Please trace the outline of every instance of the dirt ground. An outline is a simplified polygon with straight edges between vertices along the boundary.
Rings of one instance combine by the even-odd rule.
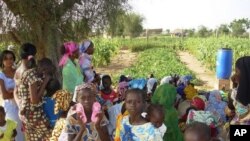
[[[201,82],[199,86],[195,86],[199,89],[211,90],[217,88],[217,82],[218,84],[215,73],[209,70],[202,65],[200,61],[199,61],[191,54],[187,52],[181,51],[183,52],[178,52],[180,59],[186,66],[196,74],[196,76]],[[138,54],[138,53],[131,52],[130,50],[126,49],[121,49],[116,56],[111,59],[111,63],[107,66],[99,67],[94,69],[99,73],[112,75],[111,76],[118,74],[120,74],[123,70],[124,69],[129,67],[133,65],[133,63],[137,60]]]
[[[127,68],[133,65],[133,63],[137,60],[138,54],[138,53],[131,52],[130,50],[126,49],[121,49],[116,56],[111,59],[111,63],[107,66],[106,66],[95,68],[96,72],[104,74],[108,74],[112,76],[112,75],[119,74],[123,71],[123,69]]]
[[[202,65],[200,61],[199,61],[191,54],[187,52],[178,52],[180,59],[187,67],[195,73],[197,78],[200,80],[201,80],[201,86],[197,86],[198,89],[205,89],[209,90],[217,88],[217,82],[218,84],[216,77],[215,72],[213,72],[207,69]]]

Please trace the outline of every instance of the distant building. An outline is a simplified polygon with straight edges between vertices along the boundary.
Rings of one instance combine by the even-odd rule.
[[[144,29],[142,35],[142,36],[146,36],[147,34],[150,35],[161,35],[163,33],[163,29],[161,28],[157,29]]]
[[[186,34],[184,30],[185,29],[177,29],[173,30],[171,33],[170,31],[171,37],[177,37],[186,36]]]

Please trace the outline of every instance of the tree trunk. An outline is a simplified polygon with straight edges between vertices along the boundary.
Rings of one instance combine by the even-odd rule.
[[[35,43],[35,44],[37,48],[37,54],[36,58],[39,59],[46,57],[52,60],[57,69],[57,72],[56,77],[60,79],[58,80],[61,80],[61,72],[58,66],[59,60],[61,56],[60,53],[60,47],[62,44],[61,35],[58,29],[54,26],[52,25],[56,25],[53,23],[48,23],[41,29],[43,29],[41,33],[40,31],[41,34],[37,34],[38,38],[36,39],[38,39]],[[39,33],[38,31],[37,33]]]

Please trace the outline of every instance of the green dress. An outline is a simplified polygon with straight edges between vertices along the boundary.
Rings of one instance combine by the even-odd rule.
[[[64,90],[68,90],[70,93],[74,94],[75,87],[83,83],[83,76],[80,70],[80,67],[78,63],[75,63],[75,64],[69,59],[68,59],[66,64],[64,65],[62,70],[63,84],[63,88]]]
[[[178,126],[178,113],[174,106],[175,101],[177,92],[175,87],[169,84],[162,84],[164,85],[160,85],[156,90],[153,96],[152,97],[152,103],[163,105],[165,110],[165,115],[164,124],[168,127],[167,131],[164,136],[163,140],[166,141],[183,141],[183,135],[181,131]]]

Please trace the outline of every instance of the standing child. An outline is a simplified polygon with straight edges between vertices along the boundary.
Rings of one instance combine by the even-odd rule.
[[[144,91],[137,89],[132,89],[127,91],[125,101],[126,110],[128,111],[129,115],[122,118],[121,122],[120,135],[120,140],[123,141],[131,141],[129,140],[138,141],[162,141],[162,138],[158,130],[156,130],[153,124],[149,122],[144,118],[141,115],[143,111],[146,104],[146,94]]]
[[[17,129],[17,123],[13,121],[8,119],[6,121],[5,116],[6,114],[4,109],[1,105],[0,107],[0,141],[13,141],[15,140],[15,136],[17,135],[16,127]]]
[[[109,101],[112,103],[118,100],[118,98],[117,94],[111,87],[112,83],[111,78],[109,75],[105,75],[103,76],[101,82],[102,80],[103,89],[100,91],[101,95],[101,96],[104,100]]]
[[[75,140],[80,141],[109,141],[110,139],[106,125],[108,124],[104,117],[103,113],[100,110],[100,105],[96,100],[96,96],[97,92],[95,87],[93,84],[89,83],[85,83],[85,84],[78,86],[76,90],[78,104],[74,105],[70,112],[74,112],[66,118],[66,127],[63,132],[59,137],[59,141],[64,141],[66,140],[71,141]]]

